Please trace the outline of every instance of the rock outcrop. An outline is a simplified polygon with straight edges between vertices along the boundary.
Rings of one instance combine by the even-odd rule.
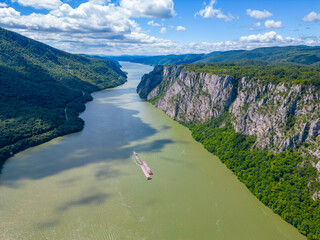
[[[158,66],[151,73],[144,75],[137,89],[140,96],[154,102],[155,105],[175,120],[187,122],[205,122],[226,112],[230,112],[232,124],[236,132],[257,136],[256,147],[276,152],[284,151],[290,148],[297,148],[305,154],[320,158],[320,104],[320,92],[315,90],[312,86],[305,86],[281,83],[277,84],[259,80],[248,76],[238,81],[231,76],[218,75],[202,72],[183,72],[183,66]]]

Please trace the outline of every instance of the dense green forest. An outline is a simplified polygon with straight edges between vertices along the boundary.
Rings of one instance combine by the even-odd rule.
[[[300,155],[290,150],[282,153],[276,154],[271,153],[264,150],[252,149],[255,139],[254,137],[241,134],[235,132],[230,122],[228,114],[224,114],[204,124],[188,124],[193,136],[197,141],[201,142],[208,151],[218,156],[221,160],[249,189],[257,198],[288,222],[295,226],[299,231],[310,239],[320,239],[320,200],[312,200],[311,196],[315,191],[320,189],[320,184],[317,180],[317,171],[308,161],[304,161]]]
[[[126,81],[126,76],[113,61],[89,58],[64,52],[7,30],[0,28],[0,166],[8,157],[21,150],[42,143],[58,136],[81,130],[85,124],[77,115],[84,110],[86,102],[92,99],[91,92],[120,85]],[[68,104],[67,112],[68,120],[66,120],[65,109]]]
[[[190,63],[202,63],[223,62],[227,62],[239,64],[264,65],[277,65],[281,64],[290,65],[305,65],[320,66],[320,47],[300,46],[290,46],[286,47],[271,47],[259,48],[251,50],[236,50],[220,52],[214,52],[207,54],[192,54],[172,55],[150,56],[106,56],[105,58],[121,61],[127,61],[145,64],[154,66],[159,65],[185,64]]]

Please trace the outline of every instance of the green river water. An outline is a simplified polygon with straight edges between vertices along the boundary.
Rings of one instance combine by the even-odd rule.
[[[257,200],[220,161],[192,139],[189,130],[172,120],[161,111],[140,99],[136,93],[136,87],[143,74],[153,70],[148,66],[131,63],[121,63],[124,71],[128,72],[128,82],[122,86],[93,94],[94,100],[86,105],[86,110],[81,116],[85,121],[85,128],[81,132],[56,139],[40,146],[26,150],[12,158],[4,165],[0,177],[0,240],[7,240],[72,240],[92,240],[96,239],[115,240],[148,240],[249,240],[306,239],[294,228],[288,224]],[[133,151],[138,152],[142,160],[146,160],[154,173],[152,180],[147,181],[135,161]]]

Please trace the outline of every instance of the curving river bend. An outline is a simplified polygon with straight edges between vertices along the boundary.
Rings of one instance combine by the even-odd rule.
[[[58,240],[84,239],[131,240],[145,239],[160,240],[212,240],[250,240],[305,239],[298,231],[288,224],[257,200],[217,158],[203,149],[202,145],[193,140],[188,129],[173,121],[162,112],[139,98],[136,92],[136,87],[144,73],[151,71],[152,67],[138,64],[122,62],[123,70],[128,72],[128,82],[122,86],[93,94],[94,100],[86,105],[86,110],[81,116],[86,122],[84,131],[56,139],[46,144],[24,151],[8,161],[3,168],[0,177],[0,240],[35,240],[39,239]],[[147,162],[155,174],[150,182],[145,179],[132,154],[134,150]]]

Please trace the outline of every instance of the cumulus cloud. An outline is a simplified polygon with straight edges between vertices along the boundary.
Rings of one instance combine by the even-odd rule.
[[[4,27],[17,31],[35,39],[47,42],[73,42],[82,41],[93,42],[102,39],[105,41],[142,42],[152,42],[157,40],[145,34],[141,33],[140,27],[134,20],[130,19],[131,13],[127,10],[113,4],[101,5],[91,2],[80,4],[77,8],[72,8],[69,4],[64,4],[53,10],[47,14],[39,14],[33,13],[29,15],[22,15],[12,8],[0,8],[0,24]]]
[[[264,34],[260,34],[254,35],[244,36],[240,37],[239,41],[242,42],[255,42],[266,43],[275,42],[279,42],[283,40],[283,38],[282,36],[277,34],[276,32],[272,31]]]
[[[185,27],[181,26],[177,26],[176,29],[176,31],[185,31],[187,29]]]
[[[316,22],[320,21],[320,13],[318,14],[315,12],[313,11],[311,12],[302,19],[304,22]]]
[[[274,20],[266,20],[264,24],[266,28],[280,28],[284,27],[282,26],[282,22],[280,21],[275,22]]]
[[[5,3],[0,3],[0,7],[7,7],[7,4]]]
[[[163,34],[167,33],[167,29],[164,27],[162,27],[159,32],[159,33]]]
[[[111,2],[112,1],[89,0],[89,2],[83,3],[74,8],[67,4],[63,4],[46,14],[33,13],[28,15],[24,15],[10,7],[4,7],[0,8],[0,25],[6,28],[20,33],[24,35],[43,42],[48,43],[52,46],[70,52],[79,53],[112,55],[129,54],[140,54],[151,55],[164,54],[205,53],[216,51],[222,51],[240,49],[251,49],[259,47],[295,45],[320,45],[320,37],[307,37],[291,38],[280,35],[273,31],[262,34],[243,36],[238,39],[233,41],[215,42],[207,42],[184,44],[161,38],[156,38],[145,33],[134,19],[137,15],[133,14],[133,10]],[[170,28],[177,30],[182,30],[183,26],[170,26]],[[154,21],[150,21],[149,25],[158,24]],[[163,33],[168,30],[163,27],[162,31]]]
[[[265,10],[261,11],[259,10],[255,10],[247,9],[246,12],[246,14],[253,18],[258,19],[264,19],[272,16],[272,13],[268,12],[270,11]]]
[[[120,0],[120,6],[124,8],[129,10],[132,14],[133,17],[145,17],[162,19],[166,19],[174,17],[176,14],[174,10],[174,5],[173,0],[124,0]]]
[[[38,9],[55,9],[59,7],[59,6],[63,4],[60,0],[40,0],[42,1],[36,0],[12,0],[12,2],[16,2],[21,5],[23,6],[27,6],[32,7]]]
[[[245,36],[243,36],[238,39],[233,41],[215,42],[210,43],[210,42],[195,43],[191,43],[183,45],[179,44],[177,45],[173,45],[175,49],[175,53],[207,53],[215,51],[219,51],[236,50],[241,49],[248,50],[261,47],[281,46],[296,45],[300,45],[304,44],[309,45],[318,45],[320,42],[320,38],[310,40],[306,40],[301,38],[296,38],[286,37],[279,34],[273,31],[262,34],[260,34]]]
[[[140,26],[134,19],[136,17],[149,17],[162,18],[172,16],[175,14],[172,0],[151,0],[146,3],[135,0],[137,4],[141,2],[143,6],[137,14],[133,7],[120,5],[125,3],[125,0],[116,4],[108,0],[90,0],[74,8],[65,3],[52,10],[48,14],[40,13],[35,13],[24,15],[12,8],[5,7],[0,9],[0,26],[20,33],[26,36],[49,44],[54,47],[67,51],[76,53],[101,54],[108,52],[110,54],[122,52],[128,54],[135,52],[145,52],[147,48],[156,49],[163,53],[167,52],[166,48],[172,46],[173,42],[169,40],[156,38],[143,32]],[[154,21],[150,24],[158,25]],[[150,8],[151,3],[156,3]],[[164,33],[166,29],[160,30]]]
[[[148,21],[148,25],[155,27],[161,27],[162,25],[158,23],[154,22],[154,20],[150,20],[152,21]]]
[[[220,10],[222,9],[215,9],[213,5],[217,2],[215,0],[211,0],[209,4],[203,9],[196,13],[195,16],[199,16],[198,15],[204,18],[215,18],[222,19],[225,21],[231,21],[235,17],[230,14],[226,15]]]
[[[16,17],[19,17],[20,16],[20,12],[18,12],[14,9],[10,7],[8,8],[0,8],[0,17],[1,17],[0,21],[7,21]]]

